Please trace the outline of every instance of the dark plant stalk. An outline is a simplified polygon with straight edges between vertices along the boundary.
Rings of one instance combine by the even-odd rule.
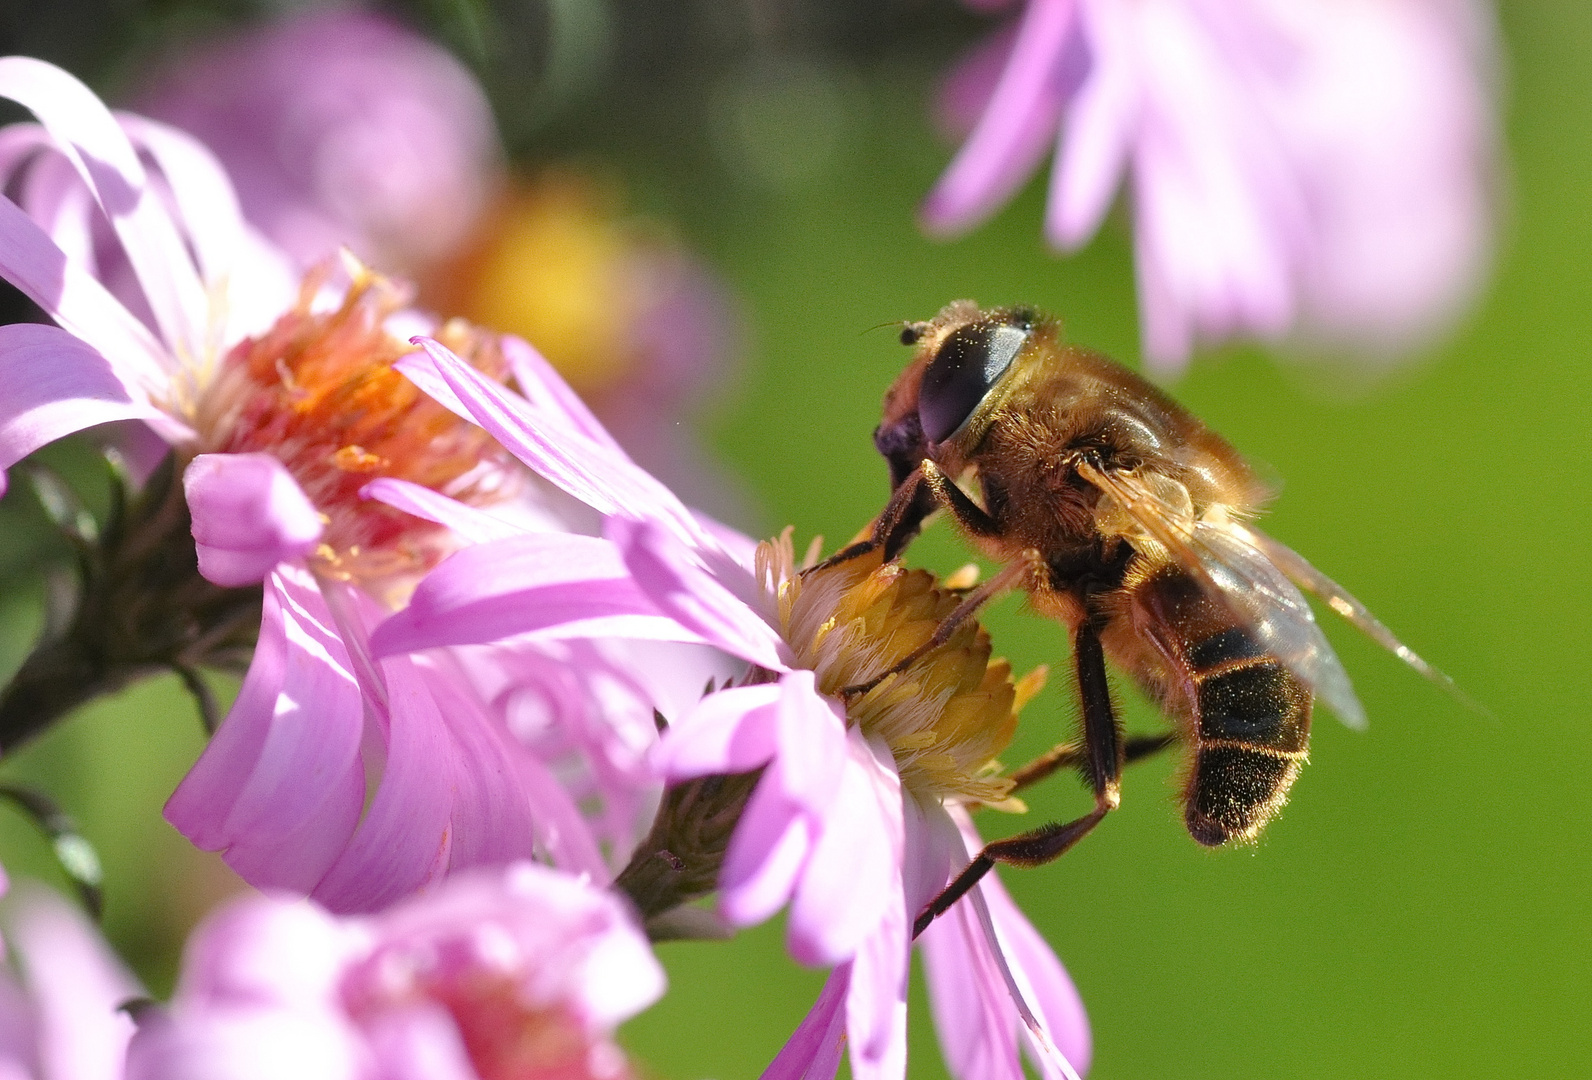
[[[240,669],[246,665],[259,629],[261,588],[221,588],[199,575],[189,515],[180,478],[183,462],[170,454],[139,492],[129,492],[126,480],[113,469],[112,510],[100,528],[60,478],[38,467],[25,470],[44,508],[78,555],[78,587],[65,602],[71,609],[47,613],[46,632],[0,697],[0,754],[7,754],[84,704],[153,674],[176,670],[192,688],[200,667]]]

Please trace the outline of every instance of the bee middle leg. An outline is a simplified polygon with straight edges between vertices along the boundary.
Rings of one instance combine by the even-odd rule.
[[[1074,634],[1075,665],[1082,704],[1087,773],[1095,799],[1094,811],[1072,821],[1047,825],[1023,834],[988,843],[971,862],[916,918],[913,931],[914,938],[976,885],[998,863],[1027,867],[1038,866],[1057,859],[1090,832],[1120,802],[1120,776],[1124,763],[1124,743],[1109,690],[1103,650],[1097,628],[1085,620]]]

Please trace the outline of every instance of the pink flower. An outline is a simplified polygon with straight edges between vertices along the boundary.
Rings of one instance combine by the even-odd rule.
[[[524,399],[485,379],[436,342],[423,341],[427,356],[407,358],[399,366],[437,399],[481,424],[523,462],[606,516],[603,539],[535,533],[489,542],[452,554],[417,587],[410,603],[371,636],[376,655],[552,631],[702,641],[749,663],[750,675],[674,718],[652,761],[669,781],[763,770],[732,835],[719,878],[720,912],[734,926],[760,922],[788,904],[790,950],[801,962],[838,965],[826,996],[770,1075],[797,1075],[837,1044],[830,1036],[844,1024],[856,1077],[901,1076],[905,1060],[905,1007],[911,919],[968,859],[946,803],[1000,800],[1010,786],[982,770],[1012,732],[1018,696],[1003,662],[990,665],[988,641],[971,625],[908,669],[864,693],[838,693],[882,674],[927,636],[958,601],[932,589],[928,576],[862,557],[813,575],[797,576],[788,539],[757,547],[700,519],[624,454],[548,369],[519,375]],[[1036,1018],[1012,977],[998,985],[1006,1007],[990,1006],[991,1041],[1016,1044],[1015,1022],[1002,1035],[1001,1022],[1022,1015],[1047,1075],[1068,1075],[1057,1044],[1078,1049],[1081,1009],[1051,1008],[1060,965],[1031,960],[1037,938],[1023,925],[1007,934],[1021,941],[1026,970],[1040,970],[1047,1008]],[[952,935],[941,954],[1000,968],[997,930],[986,919],[981,946]],[[1048,1035],[1046,1014],[1067,1025],[1064,1038]],[[1008,927],[1022,922],[1007,905],[1001,914]],[[993,984],[985,977],[972,992],[985,995]]]
[[[923,204],[924,223],[935,233],[959,233],[987,217],[1027,180],[1060,129],[1045,228],[1050,243],[1071,251],[1093,236],[1126,175],[1132,195],[1144,354],[1163,371],[1182,367],[1198,341],[1289,335],[1382,357],[1419,344],[1449,323],[1479,285],[1489,244],[1497,136],[1490,82],[1496,49],[1488,15],[1475,0],[1247,0],[1218,4],[1201,0],[1029,0],[1015,27],[969,57],[948,82],[944,110],[956,127],[979,118],[962,150]]]
[[[483,92],[463,65],[440,47],[385,18],[358,10],[308,11],[222,39],[170,60],[138,100],[142,112],[188,131],[211,147],[237,182],[244,215],[303,264],[310,264],[348,246],[364,259],[389,271],[413,273],[453,251],[465,238],[488,201],[503,169],[494,120]]]
[[[10,964],[0,972],[0,1074],[11,1080],[121,1080],[125,1050],[135,1029],[132,1019],[121,1007],[144,996],[143,990],[80,911],[44,887],[24,881],[6,902],[5,938]]]
[[[339,287],[324,267],[296,285],[284,259],[244,225],[226,177],[203,147],[170,128],[132,115],[115,118],[73,77],[38,60],[0,59],[0,91],[34,109],[46,126],[19,125],[0,132],[0,168],[23,203],[0,200],[0,269],[62,325],[0,327],[0,466],[8,466],[47,441],[110,419],[146,422],[188,466],[186,495],[201,571],[226,587],[264,581],[264,618],[249,673],[234,707],[166,808],[170,822],[256,885],[305,892],[338,911],[378,908],[456,869],[537,855],[604,879],[610,869],[579,808],[544,763],[518,741],[457,655],[373,659],[366,645],[369,630],[399,604],[420,572],[465,539],[451,527],[507,529],[501,521],[464,516],[438,523],[359,496],[370,483],[408,485],[410,504],[447,493],[532,520],[546,513],[505,500],[520,473],[485,435],[426,398],[391,366],[410,347],[391,334],[391,323],[424,328],[391,285],[355,265]],[[511,366],[496,338],[450,325],[453,343],[501,378]],[[186,522],[171,514],[181,532],[159,542],[186,547]]]
[[[611,1037],[615,1027],[662,995],[665,976],[621,901],[570,876],[523,862],[500,871],[478,871],[368,918],[337,919],[310,902],[256,896],[237,901],[208,918],[189,941],[178,986],[168,1010],[146,1014],[127,1054],[128,1080],[301,1077],[305,1080],[621,1080],[633,1074]]]

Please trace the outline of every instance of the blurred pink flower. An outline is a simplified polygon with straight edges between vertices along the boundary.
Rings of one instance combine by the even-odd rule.
[[[481,424],[526,465],[605,515],[604,539],[536,533],[488,542],[453,553],[421,582],[407,607],[374,631],[375,654],[483,643],[509,635],[552,631],[700,641],[746,661],[752,673],[742,684],[718,690],[672,721],[651,760],[666,780],[764,770],[731,838],[719,880],[720,911],[732,925],[751,925],[788,905],[791,954],[804,963],[838,965],[815,1018],[807,1023],[769,1074],[798,1076],[839,1041],[830,1037],[844,1014],[855,1077],[904,1076],[906,999],[911,919],[968,859],[946,805],[952,797],[998,799],[1006,790],[957,768],[959,753],[977,767],[993,756],[977,737],[1011,715],[1013,695],[983,694],[998,717],[993,726],[971,709],[970,733],[956,728],[952,686],[925,692],[922,706],[901,678],[873,699],[861,694],[851,709],[873,708],[873,724],[818,688],[816,666],[841,685],[859,682],[898,643],[872,639],[847,650],[869,603],[898,579],[898,568],[879,567],[883,582],[855,614],[838,610],[810,639],[792,628],[807,618],[794,607],[802,593],[845,592],[845,575],[870,576],[857,559],[836,577],[797,582],[788,541],[758,546],[696,515],[624,454],[548,366],[518,372],[522,398],[487,380],[435,342],[420,339],[427,352],[401,360],[400,368],[436,399]],[[1070,1075],[1057,1046],[1088,1052],[1082,1012],[1058,964],[1007,903],[1001,915],[1026,969],[1040,971],[1041,1012],[1036,1018],[1012,977],[997,984],[1007,1003],[987,1006],[986,1041],[1015,1048],[1015,1023],[1003,1034],[1000,1023],[1021,1014],[1046,1076]],[[940,952],[952,962],[1005,970],[994,925],[984,920],[981,945],[948,931]],[[969,991],[982,1002],[994,984],[986,977]],[[1051,1016],[1066,1026],[1059,1037],[1048,1034]],[[980,665],[974,687],[987,681]]]
[[[468,70],[442,48],[383,16],[346,9],[307,11],[249,29],[172,57],[138,97],[139,111],[183,129],[207,144],[236,180],[244,215],[303,264],[312,264],[346,245],[367,262],[391,272],[413,273],[453,251],[466,237],[500,181],[502,154],[488,100]]]
[[[134,1031],[134,1022],[121,1006],[144,996],[144,991],[81,912],[58,895],[32,882],[21,882],[6,901],[3,921],[9,964],[0,971],[0,1074],[10,1080],[121,1080],[125,1050]]]
[[[921,208],[925,224],[933,233],[956,234],[984,220],[1027,180],[1052,142],[1057,142],[1045,228],[1050,243],[1069,251],[1090,240],[1126,177],[1131,190],[1144,355],[1154,367],[1180,369],[1198,342],[1245,336],[1284,337],[1384,358],[1421,344],[1450,323],[1479,286],[1490,245],[1498,146],[1492,82],[1497,50],[1489,12],[1474,0],[1028,0],[1016,23],[971,54],[946,82],[941,111],[951,127],[972,133]]]
[[[146,1011],[127,1054],[128,1080],[270,1080],[290,1076],[304,1080],[622,1080],[633,1075],[612,1034],[617,1024],[651,1004],[664,990],[664,974],[621,901],[575,878],[522,862],[499,871],[477,871],[367,918],[337,919],[308,901],[261,897],[239,899],[206,920],[190,939],[177,989],[168,1009]]]

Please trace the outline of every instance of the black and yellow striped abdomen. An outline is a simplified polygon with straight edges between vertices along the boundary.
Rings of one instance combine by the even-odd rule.
[[[1233,840],[1253,839],[1282,805],[1308,754],[1312,691],[1262,646],[1226,605],[1208,597],[1197,581],[1176,567],[1164,564],[1131,586],[1138,624],[1152,639],[1168,668],[1167,697],[1186,701],[1193,765],[1184,791],[1185,819],[1190,833],[1199,843],[1214,846]]]

